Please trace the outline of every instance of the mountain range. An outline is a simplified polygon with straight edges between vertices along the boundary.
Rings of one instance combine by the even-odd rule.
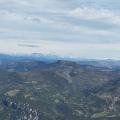
[[[10,56],[6,55],[0,55],[0,115],[0,119],[3,120],[119,120],[120,118],[120,69],[119,65],[120,65],[119,61],[111,60],[80,60],[76,61],[72,60],[66,60],[52,59],[49,63],[49,59],[44,60],[40,59],[33,57]]]

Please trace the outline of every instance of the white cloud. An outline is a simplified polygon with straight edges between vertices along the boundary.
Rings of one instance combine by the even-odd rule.
[[[74,17],[81,18],[82,19],[93,20],[97,20],[105,22],[109,22],[113,24],[120,25],[120,14],[116,13],[113,12],[113,11],[106,9],[100,8],[102,9],[97,8],[83,7],[81,8],[76,8],[71,11],[70,12],[69,14]]]
[[[0,33],[3,33],[1,32],[5,33],[10,32],[14,32],[14,30],[13,29],[5,28],[0,28]]]
[[[116,36],[118,35],[114,32],[106,30],[93,29],[88,27],[74,27],[73,30],[74,31],[78,33],[82,33],[86,35],[90,35],[99,36],[107,36],[116,35]]]
[[[12,12],[4,11],[6,10],[1,10],[0,13],[0,20],[6,20],[4,21],[8,20],[9,23],[9,20],[17,20],[15,21],[19,20],[22,20],[24,18],[22,16]]]
[[[6,3],[4,4],[9,3],[13,3],[17,4],[24,5],[26,6],[27,4],[27,6],[31,4],[27,1],[25,0],[0,0],[0,4]]]
[[[83,19],[98,19],[111,17],[111,13],[107,10],[99,9],[92,8],[84,7],[82,8],[76,8],[70,12],[70,14],[76,17],[81,17],[82,18],[83,16]]]
[[[83,0],[70,0],[72,1],[64,0],[34,0],[0,0],[0,33],[1,31],[0,40],[0,52],[23,53],[34,53],[39,52],[47,54],[52,53],[60,55],[64,54],[67,55],[74,55],[84,57],[88,56],[90,57],[92,56],[99,57],[111,55],[115,57],[119,56],[120,48],[119,50],[120,42],[120,16],[119,9],[117,9],[117,12],[112,9],[105,8],[101,6],[93,5],[90,7],[86,1],[85,1],[83,6],[76,3],[83,3]],[[25,42],[29,44],[32,39],[34,44],[38,38],[38,43],[40,47],[28,47],[18,46],[19,42],[17,40],[20,40],[23,45]],[[113,54],[109,54],[111,53],[117,52],[116,56]],[[109,1],[104,4],[108,3],[107,6],[109,6]],[[17,41],[12,41],[12,39],[16,40]],[[45,41],[41,41],[42,38]],[[95,2],[99,0],[94,0]],[[103,52],[103,50],[106,51],[107,52]],[[8,41],[10,42],[8,45]],[[109,44],[108,46],[107,41]]]
[[[35,53],[52,54],[62,56],[68,56],[68,55],[72,56],[77,57],[77,56],[85,58],[96,58],[98,59],[103,58],[120,59],[120,55],[118,54],[120,51],[120,44],[96,44],[98,43],[94,44],[76,43],[72,42],[68,43],[68,42],[53,41],[37,40],[39,42],[32,44],[33,45],[38,47],[32,47],[20,46],[21,42],[20,41],[16,41],[10,40],[12,41],[8,44],[6,44],[6,41],[0,41],[0,53],[18,54],[28,54]],[[29,41],[28,43],[25,43],[25,45],[31,46],[31,44]]]

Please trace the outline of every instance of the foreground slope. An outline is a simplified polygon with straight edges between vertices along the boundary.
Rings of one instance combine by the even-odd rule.
[[[61,60],[51,63],[36,61],[28,60],[30,61],[8,61],[1,63],[0,68],[0,102],[1,100],[0,109],[0,118],[3,120],[111,120],[120,120],[120,94],[119,96],[120,88],[120,71],[108,68],[97,67],[90,65],[81,65],[77,63],[69,61],[65,61]]]

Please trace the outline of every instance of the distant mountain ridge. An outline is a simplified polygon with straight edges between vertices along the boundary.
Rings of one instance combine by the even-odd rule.
[[[115,68],[116,69],[120,67],[120,60],[105,59],[105,60],[89,59],[84,59],[72,57],[66,56],[67,57],[63,56],[49,55],[38,54],[22,55],[14,55],[4,54],[0,54],[0,62],[19,61],[41,61],[49,63],[57,61],[61,62],[60,61],[64,62],[62,61],[71,61],[76,62],[81,65],[88,65],[98,67],[113,68]]]

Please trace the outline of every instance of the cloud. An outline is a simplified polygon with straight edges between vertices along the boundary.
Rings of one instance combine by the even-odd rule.
[[[24,18],[22,16],[18,15],[15,13],[10,12],[6,11],[0,11],[0,15],[1,19],[0,20],[16,20],[17,21],[18,20],[22,20]],[[8,22],[9,22],[10,21],[8,21]]]
[[[36,22],[41,23],[39,22],[49,24],[54,24],[55,22],[55,21],[41,16],[40,17],[38,16],[28,16],[30,17],[26,17],[25,20]]]
[[[8,44],[7,45],[5,41],[0,41],[0,53],[18,54],[24,54],[39,53],[39,51],[44,54],[52,54],[62,56],[70,56],[86,58],[94,58],[99,59],[103,58],[120,59],[120,54],[119,56],[120,48],[120,44],[117,43],[117,44],[99,44],[98,43],[94,44],[82,43],[80,44],[76,43],[72,42],[74,43],[69,42],[69,43],[61,41],[43,41],[45,40],[38,41],[37,45],[40,47],[30,47],[18,45],[18,43],[21,44],[21,42],[20,41],[16,41],[10,40],[12,41]],[[27,43],[24,45],[28,45],[28,43]],[[30,46],[30,43],[29,44]]]
[[[35,48],[34,47],[36,48],[40,46],[39,45],[27,44],[18,44],[18,46],[27,47]]]
[[[88,0],[70,0],[72,1],[64,0],[34,0],[0,0],[0,31],[1,35],[0,36],[0,43],[3,44],[1,41],[10,41],[15,40],[9,44],[6,43],[6,46],[1,46],[0,52],[9,52],[8,47],[11,51],[22,52],[26,51],[27,53],[38,52],[46,53],[65,54],[65,55],[70,54],[86,57],[84,56],[91,56],[94,51],[94,56],[107,56],[108,52],[119,52],[114,49],[116,45],[116,49],[120,43],[120,19],[119,6],[118,2],[111,0],[105,0],[107,1],[99,0],[91,0],[91,2]],[[36,42],[42,43],[42,47],[34,46]],[[102,55],[103,49],[109,51],[103,54]],[[104,49],[107,47],[107,43],[111,47]],[[41,40],[45,41],[44,44]],[[93,48],[89,47],[89,43],[91,47]],[[109,44],[114,44],[113,46]],[[84,45],[85,49],[82,47]],[[21,41],[20,43],[17,41]],[[61,48],[59,47],[64,46]],[[96,54],[101,53],[98,55]],[[68,48],[68,50],[65,49]]]
[[[24,0],[19,0],[21,1],[17,0],[1,0],[0,3],[0,4],[4,4],[11,5],[11,4],[22,5],[28,6],[31,5],[28,1]]]
[[[13,30],[8,28],[0,28],[0,33],[4,33],[13,32]]]
[[[86,27],[74,27],[74,31],[77,32],[82,33],[88,35],[92,35],[97,36],[95,35],[99,36],[103,36],[116,35],[117,37],[117,34],[111,31],[105,30],[94,29]]]
[[[99,9],[87,7],[82,7],[84,8],[75,8],[74,10],[70,11],[70,15],[74,17],[75,17],[87,20],[98,20],[103,22],[106,21],[104,22],[109,22],[113,24],[120,25],[120,14],[117,14],[107,9],[102,9],[104,8]]]

